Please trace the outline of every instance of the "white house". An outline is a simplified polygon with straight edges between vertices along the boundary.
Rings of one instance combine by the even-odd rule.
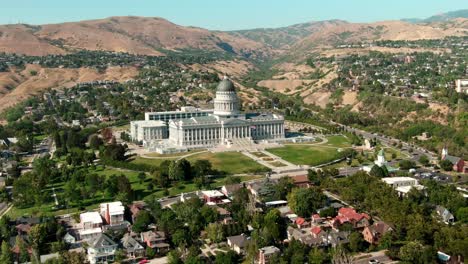
[[[98,212],[88,212],[80,214],[80,224],[81,228],[78,232],[81,240],[90,240],[99,236],[102,232],[102,224],[103,222],[101,216]]]
[[[88,259],[91,264],[100,263],[111,263],[115,260],[115,255],[118,245],[118,244],[111,239],[105,234],[102,234],[90,241],[88,249],[87,248]]]
[[[115,201],[117,202],[105,203],[100,204],[100,215],[104,218],[107,225],[118,225],[123,223],[124,221],[124,211],[125,211],[124,207],[120,201]]]

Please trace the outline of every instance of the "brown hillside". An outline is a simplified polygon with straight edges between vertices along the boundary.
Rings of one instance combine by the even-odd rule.
[[[431,39],[437,39],[449,36],[463,36],[468,35],[468,29],[466,24],[468,19],[458,19],[450,22],[450,27],[441,28],[440,23],[430,24],[413,24],[401,21],[387,21],[372,23],[350,23],[330,26],[322,29],[307,37],[293,46],[294,53],[306,52],[320,45],[333,45],[337,43],[345,43],[362,41],[383,40],[408,40]]]
[[[95,50],[103,50],[119,52],[127,52],[135,54],[162,55],[161,49],[175,50],[180,49],[197,49],[218,51],[231,50],[239,54],[267,54],[271,52],[264,45],[246,38],[232,36],[222,32],[212,32],[205,29],[179,26],[161,18],[131,17],[113,17],[105,19],[44,25],[38,26],[12,25],[0,26],[0,51],[14,52],[33,55],[56,54],[78,49]],[[26,39],[26,43],[17,47],[17,43],[22,43]],[[42,45],[38,50],[37,45]]]
[[[124,68],[120,67],[110,67],[103,74],[99,73],[94,69],[86,68],[74,69],[42,68],[37,65],[28,65],[23,71],[17,71],[0,73],[0,112],[9,107],[43,90],[50,88],[55,88],[70,87],[78,83],[99,80],[107,80],[124,81],[134,78],[138,73],[137,69],[128,67]],[[30,73],[36,71],[36,76]]]

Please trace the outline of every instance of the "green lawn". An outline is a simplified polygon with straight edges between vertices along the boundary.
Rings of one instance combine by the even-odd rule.
[[[235,174],[248,173],[257,171],[266,170],[267,168],[261,165],[249,158],[238,152],[226,152],[216,153],[206,152],[200,154],[194,155],[187,158],[191,163],[197,160],[204,159],[209,160],[212,164],[214,169],[225,172],[229,174]]]
[[[314,166],[326,163],[334,160],[339,157],[339,153],[336,148],[331,148],[319,146],[295,145],[285,145],[287,146],[277,148],[273,148],[266,150],[284,159],[285,160],[297,165],[309,165]]]
[[[139,157],[136,157],[135,159],[131,161],[131,163],[142,164],[144,164],[159,167],[161,163],[165,161],[166,160],[175,160],[175,158],[156,159],[151,159]]]
[[[214,169],[225,172],[229,174],[236,174],[253,172],[263,170],[267,169],[266,168],[249,158],[240,153],[236,152],[224,152],[220,153],[202,152],[204,153],[197,154],[187,157],[187,160],[192,163],[198,160],[204,159],[209,160],[212,164]],[[146,164],[154,166],[159,166],[165,159],[152,159],[137,157],[131,162],[141,164]],[[174,160],[174,158],[167,158],[167,160]]]
[[[328,142],[323,145],[330,146],[339,148],[350,147],[351,147],[351,145],[349,141],[346,137],[339,135],[335,136],[331,136],[327,137],[328,141]]]
[[[287,144],[283,147],[275,148],[268,149],[268,151],[294,164],[301,165],[308,165],[315,166],[329,162],[335,160],[339,158],[338,148],[344,148],[352,146],[349,141],[346,137],[339,135],[335,136],[327,136],[328,142],[324,144],[313,145],[301,144]]]
[[[206,151],[205,149],[195,149],[197,150],[192,150],[187,152],[183,152],[170,154],[166,154],[152,153],[146,154],[146,156],[153,157],[170,158],[175,158],[179,157],[196,153]]]

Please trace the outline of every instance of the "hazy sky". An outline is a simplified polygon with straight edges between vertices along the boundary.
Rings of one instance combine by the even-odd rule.
[[[180,25],[201,27],[220,30],[243,29],[262,27],[276,27],[315,20],[340,19],[352,22],[367,22],[406,18],[423,18],[439,13],[468,8],[468,0],[227,0],[84,0],[0,0],[0,24],[26,23],[33,24],[41,24],[102,18],[113,16],[125,16],[130,15],[139,16],[162,17]]]

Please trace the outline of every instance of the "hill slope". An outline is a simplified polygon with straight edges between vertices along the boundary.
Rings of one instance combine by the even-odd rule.
[[[0,51],[21,53],[31,55],[59,54],[81,49],[92,50],[103,50],[119,52],[126,52],[135,54],[162,55],[165,50],[174,50],[193,49],[217,51],[222,51],[245,56],[265,56],[272,51],[262,44],[245,38],[232,36],[223,32],[212,32],[205,29],[179,26],[161,18],[131,17],[112,17],[105,19],[36,26],[24,25],[12,25],[0,26]]]

